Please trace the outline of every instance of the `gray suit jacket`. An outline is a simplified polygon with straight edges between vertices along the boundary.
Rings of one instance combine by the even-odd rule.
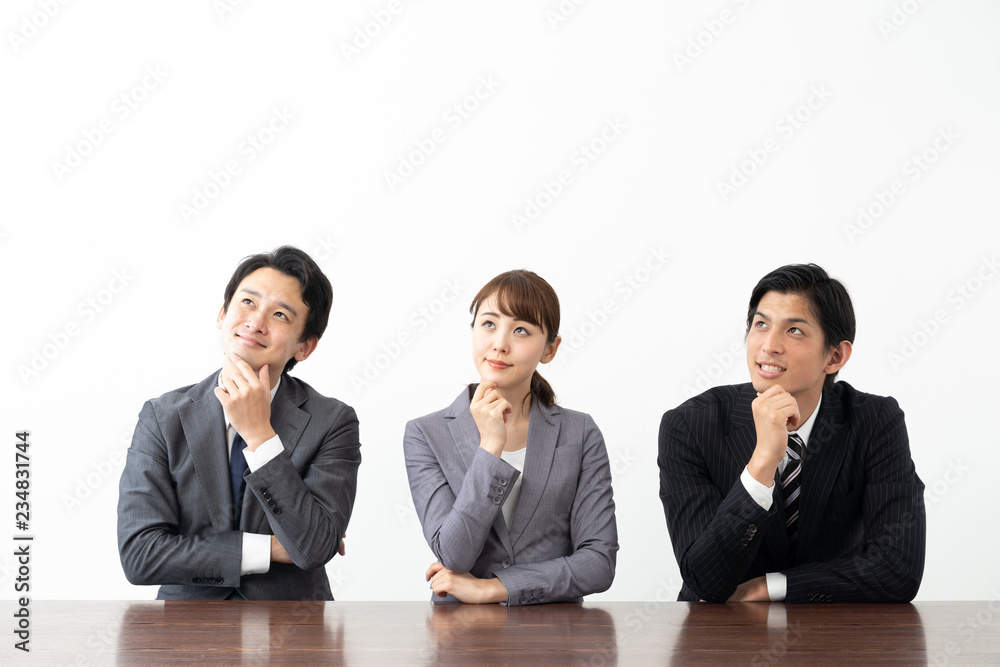
[[[140,413],[120,483],[118,511],[118,539],[122,566],[131,584],[160,586],[157,599],[224,599],[236,589],[248,599],[333,599],[324,566],[332,558],[349,521],[355,496],[360,453],[357,418],[353,409],[337,400],[323,396],[296,378],[284,375],[271,406],[271,423],[285,451],[245,478],[247,483],[239,530],[234,529],[229,460],[222,406],[214,394],[218,371],[196,385],[174,390],[146,403]],[[293,564],[271,563],[268,573],[240,576],[243,532],[276,535],[293,560]]]
[[[520,474],[514,467],[479,448],[480,433],[470,412],[470,386],[447,408],[409,422],[405,429],[404,448],[411,494],[426,538],[436,558],[447,568],[485,578],[498,577],[507,589],[509,605],[580,600],[583,595],[608,590],[614,577],[618,544],[609,461],[601,433],[589,415],[556,406],[547,409],[534,400],[531,410],[525,466],[518,504],[509,531],[501,510],[507,491]]]

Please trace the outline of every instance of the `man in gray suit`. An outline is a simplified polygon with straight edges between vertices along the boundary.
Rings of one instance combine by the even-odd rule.
[[[120,483],[118,537],[122,566],[131,584],[160,586],[157,599],[333,599],[324,565],[344,546],[342,541],[352,510],[361,455],[355,410],[337,400],[323,396],[287,372],[311,355],[327,325],[332,295],[330,282],[311,258],[300,250],[286,246],[244,259],[230,280],[217,319],[224,356],[223,366],[198,384],[174,390],[146,403],[140,413]]]

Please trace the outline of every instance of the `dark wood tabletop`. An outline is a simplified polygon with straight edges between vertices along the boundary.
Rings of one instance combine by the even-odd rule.
[[[452,665],[675,665],[838,665],[867,663],[871,665],[1000,665],[1000,600],[985,602],[930,602],[894,605],[792,605],[756,603],[718,604],[666,602],[620,602],[542,605],[511,608],[499,605],[439,605],[416,602],[228,602],[31,601],[29,655],[15,649],[8,638],[0,664],[63,665],[241,664]]]

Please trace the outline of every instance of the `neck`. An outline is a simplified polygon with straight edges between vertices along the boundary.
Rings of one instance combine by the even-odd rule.
[[[502,398],[510,404],[512,409],[511,413],[508,417],[508,424],[515,423],[529,419],[532,398],[530,396],[530,382],[526,385],[521,385],[515,388],[498,388],[498,392]]]
[[[815,410],[820,400],[822,393],[822,385],[818,391],[811,391],[805,394],[794,396],[799,410],[799,420],[795,427],[788,427],[789,432],[795,430],[809,419]]]

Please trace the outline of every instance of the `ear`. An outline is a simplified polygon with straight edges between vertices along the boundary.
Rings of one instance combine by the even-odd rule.
[[[318,343],[318,338],[314,336],[300,343],[294,355],[297,362],[303,361],[309,357],[315,349]]]
[[[224,304],[220,309],[217,318],[217,328],[221,330],[222,326],[227,310]]]
[[[848,341],[844,340],[831,349],[824,372],[828,375],[838,372],[847,362],[850,358],[852,353],[852,344]]]
[[[549,363],[554,358],[561,343],[561,336],[556,336],[555,340],[547,345],[543,354],[540,360],[540,363]]]

